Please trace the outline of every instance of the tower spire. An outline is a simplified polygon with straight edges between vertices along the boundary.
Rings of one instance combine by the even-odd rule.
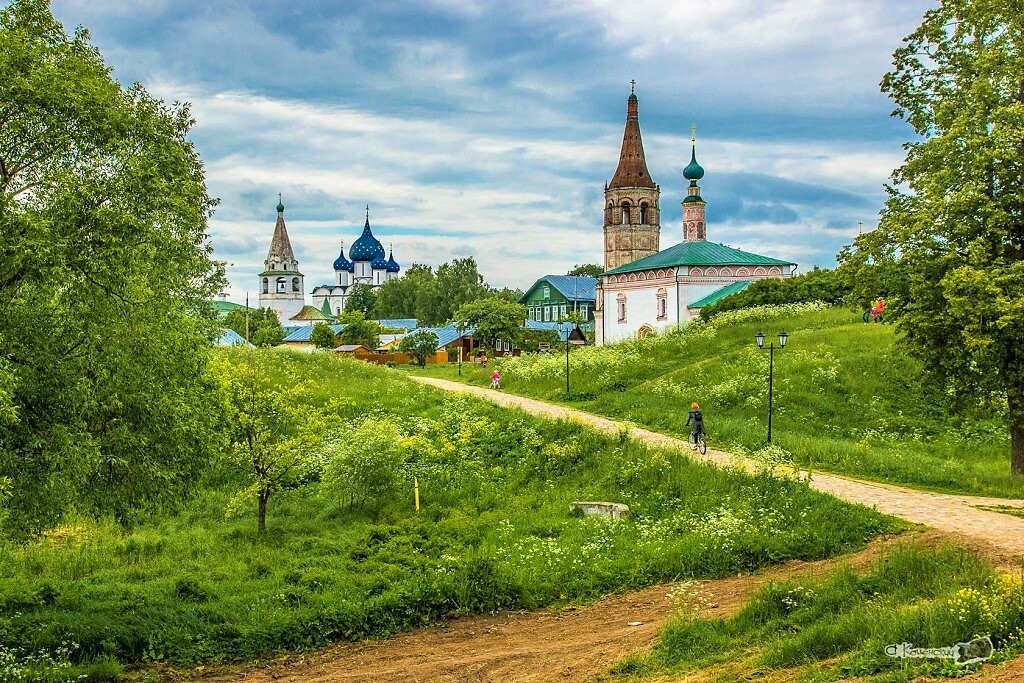
[[[627,103],[627,116],[620,153],[619,164],[609,185],[612,189],[630,187],[655,188],[656,184],[651,178],[646,164],[638,118],[638,100],[634,90],[636,81],[631,81],[631,91]]]

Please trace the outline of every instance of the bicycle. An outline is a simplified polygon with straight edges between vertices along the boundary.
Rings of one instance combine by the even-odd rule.
[[[702,455],[706,453],[707,448],[703,431],[694,433],[692,431],[688,438],[689,443],[694,450],[698,450]]]

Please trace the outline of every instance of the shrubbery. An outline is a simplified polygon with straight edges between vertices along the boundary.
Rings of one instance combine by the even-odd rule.
[[[820,269],[816,267],[811,271],[791,278],[781,279],[768,278],[755,281],[741,292],[726,297],[714,305],[701,309],[701,319],[709,320],[721,312],[757,306],[814,302],[821,302],[831,305],[837,305],[848,301],[852,291],[852,279],[845,273],[838,270]]]

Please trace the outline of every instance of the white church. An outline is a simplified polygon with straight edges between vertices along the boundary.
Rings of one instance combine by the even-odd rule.
[[[605,187],[604,222],[604,271],[597,285],[595,319],[595,340],[597,344],[647,336],[678,325],[699,314],[700,309],[744,288],[757,279],[792,277],[798,264],[731,248],[722,244],[707,241],[705,206],[698,182],[705,174],[695,157],[695,132],[692,137],[691,160],[682,173],[689,185],[682,203],[682,242],[660,251],[660,188],[650,176],[646,164],[638,120],[638,99],[632,92],[628,98],[626,123],[618,167],[612,179]]]

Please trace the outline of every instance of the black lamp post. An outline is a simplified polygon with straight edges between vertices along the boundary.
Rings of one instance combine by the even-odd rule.
[[[773,392],[773,360],[774,342],[769,344],[770,361],[769,368],[769,394],[768,427],[768,442],[770,445],[772,438],[772,414]],[[764,333],[759,331],[755,336],[755,340],[759,349],[763,350],[766,337]],[[783,331],[778,334],[780,349],[784,348],[788,339],[788,334]]]
[[[570,345],[577,346],[581,346],[586,344],[586,340],[585,336],[581,330],[578,323],[575,323],[573,329],[568,332],[566,339],[566,394],[570,394],[569,367],[569,353]]]

